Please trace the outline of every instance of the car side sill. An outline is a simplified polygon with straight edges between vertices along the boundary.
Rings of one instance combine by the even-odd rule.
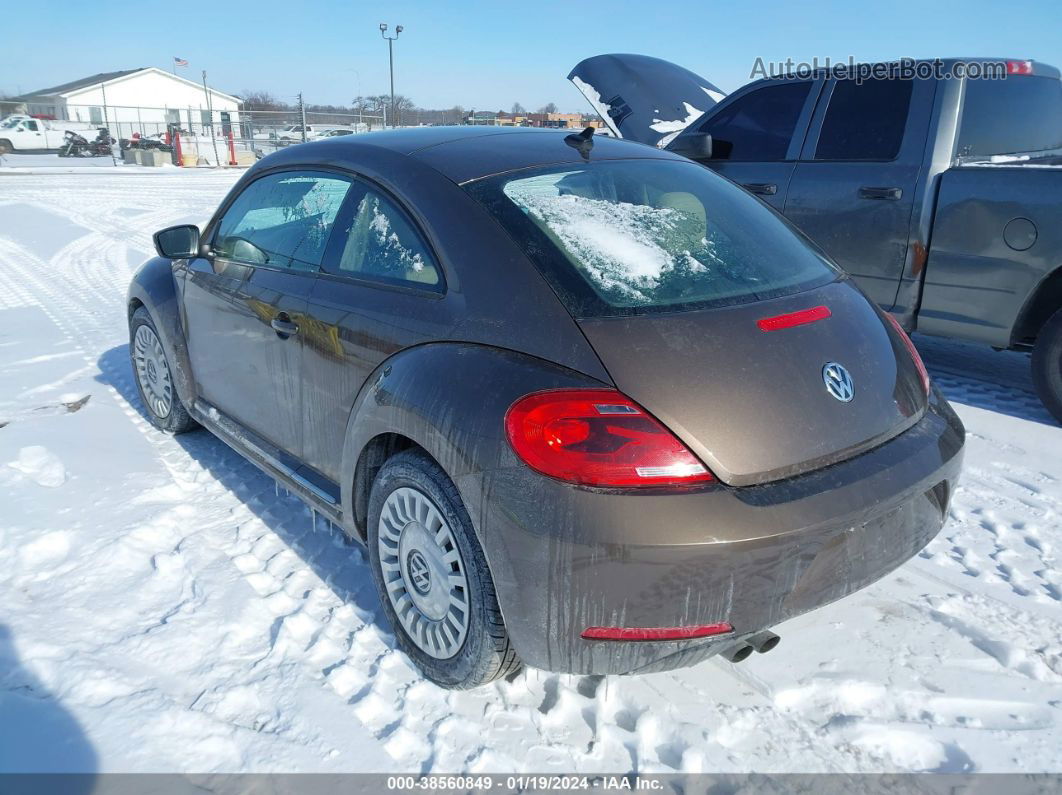
[[[236,451],[268,475],[276,479],[314,510],[320,513],[334,523],[342,527],[342,512],[338,497],[339,491],[337,486],[303,465],[293,465],[284,461],[288,456],[202,398],[197,398],[193,406],[193,412],[200,423]]]

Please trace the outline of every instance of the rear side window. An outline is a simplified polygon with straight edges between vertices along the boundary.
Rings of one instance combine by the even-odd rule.
[[[878,79],[858,83],[854,80],[840,80],[836,83],[822,126],[815,154],[816,160],[894,160],[899,153],[907,120],[913,85],[912,80],[890,79]]]
[[[653,160],[604,161],[509,174],[475,183],[468,188],[503,223],[576,316],[635,314],[742,303],[779,296],[827,283],[837,277],[837,271],[782,218],[734,184],[691,162]]]
[[[351,181],[338,176],[300,172],[284,172],[265,176],[253,182],[237,197],[219,222],[214,244],[215,256],[249,264],[306,271],[318,271],[337,214],[351,186]]]
[[[699,131],[711,134],[713,143],[712,159],[725,159],[735,161],[784,161],[799,117],[811,86],[811,82],[788,82],[758,89],[735,101],[705,123]]]
[[[1012,75],[1000,80],[967,80],[957,153],[962,157],[1036,152],[1062,148],[1062,82],[1054,78],[1019,75]]]
[[[441,282],[439,270],[429,249],[404,213],[389,199],[377,191],[369,188],[353,207],[353,214],[343,229],[345,240],[339,259],[337,273],[356,277],[437,289]]]

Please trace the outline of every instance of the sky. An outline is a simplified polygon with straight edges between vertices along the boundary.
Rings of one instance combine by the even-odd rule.
[[[748,82],[757,57],[769,61],[824,59],[874,61],[905,57],[966,56],[1031,58],[1062,67],[1062,4],[1055,0],[1008,3],[971,0],[958,4],[907,1],[868,4],[805,0],[801,3],[633,2],[626,0],[490,0],[393,0],[371,3],[360,0],[227,0],[159,5],[168,11],[156,14],[149,5],[93,0],[89,14],[83,4],[63,1],[8,3],[3,14],[7,38],[0,52],[0,91],[23,93],[102,72],[152,65],[170,69],[175,55],[190,62],[179,74],[198,81],[205,68],[212,86],[230,94],[262,89],[288,102],[301,90],[308,103],[348,104],[355,95],[388,93],[388,53],[378,28],[381,22],[405,27],[395,45],[395,89],[422,107],[508,110],[515,101],[532,110],[552,101],[563,110],[587,110],[584,100],[565,78],[572,66],[585,57],[608,52],[632,52],[662,57],[687,67],[729,92]]]

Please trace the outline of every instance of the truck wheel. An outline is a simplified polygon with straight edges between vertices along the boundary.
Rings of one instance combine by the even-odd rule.
[[[157,428],[172,434],[180,434],[196,427],[197,423],[189,414],[177,393],[170,368],[156,328],[150,315],[143,306],[134,312],[129,325],[130,333],[130,356],[138,391],[142,402],[147,411],[148,418]]]
[[[0,155],[8,154],[14,150],[14,148],[8,139],[0,139]]]
[[[1032,376],[1038,394],[1045,407],[1062,424],[1062,309],[1059,309],[1048,321],[1040,332],[1032,354]]]
[[[511,645],[500,612],[490,571],[466,510],[453,483],[439,465],[422,452],[407,449],[388,460],[377,475],[371,491],[368,514],[368,546],[372,574],[386,614],[394,630],[399,645],[428,679],[445,688],[466,689],[483,685],[520,669],[521,663]]]

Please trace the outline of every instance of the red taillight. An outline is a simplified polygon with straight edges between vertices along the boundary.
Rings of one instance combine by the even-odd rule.
[[[883,314],[903,341],[916,366],[924,392],[928,397],[930,390],[930,377],[922,359],[913,342],[908,334],[904,330],[894,316],[888,312],[884,312]]]
[[[827,306],[819,306],[811,308],[777,316],[758,319],[757,324],[762,331],[773,331],[811,323],[831,316],[831,312]]]
[[[1031,60],[1010,60],[1006,62],[1007,75],[1034,75],[1033,64]]]
[[[716,624],[676,627],[631,628],[627,627],[589,627],[581,633],[581,638],[596,640],[636,641],[653,641],[684,640],[731,633],[734,629],[728,622],[720,622]]]
[[[667,429],[635,403],[615,389],[558,390],[535,393],[520,399],[511,406],[505,418],[507,436],[514,451],[527,465],[541,473],[567,482],[598,487],[635,487],[687,485],[711,482],[714,478],[704,465]]]

